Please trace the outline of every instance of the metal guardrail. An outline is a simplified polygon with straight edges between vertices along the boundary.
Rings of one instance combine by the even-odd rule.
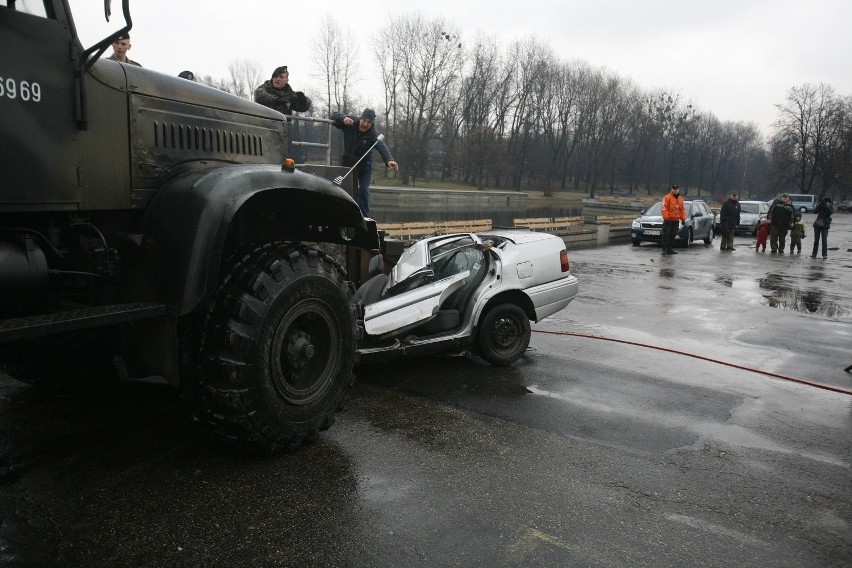
[[[330,119],[307,116],[290,115],[289,120],[304,121],[306,122],[327,123],[327,141],[324,143],[291,140],[292,146],[322,148],[326,148],[325,157],[325,165],[328,166],[332,165],[331,156],[331,138],[334,127]],[[304,166],[308,164],[295,164],[298,166]]]

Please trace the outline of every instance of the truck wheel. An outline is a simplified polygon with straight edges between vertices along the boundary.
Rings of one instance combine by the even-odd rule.
[[[235,262],[208,307],[200,338],[200,364],[195,417],[221,439],[249,449],[267,451],[290,450],[316,438],[319,431],[327,429],[353,380],[356,322],[351,286],[347,283],[342,269],[319,251],[302,246],[277,243],[256,248]]]
[[[481,321],[478,329],[477,344],[480,356],[489,363],[496,366],[504,366],[509,365],[521,357],[529,346],[531,331],[528,316],[521,308],[514,304],[500,304],[488,311]]]

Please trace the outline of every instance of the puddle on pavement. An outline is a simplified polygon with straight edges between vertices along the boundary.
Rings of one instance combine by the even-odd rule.
[[[822,315],[830,317],[845,317],[851,314],[851,310],[820,290],[803,290],[789,282],[787,278],[777,275],[770,275],[754,280],[737,280],[727,276],[718,276],[714,279],[719,284],[736,289],[754,292],[760,294],[760,303],[774,308]],[[812,275],[807,278],[810,282],[821,278]]]

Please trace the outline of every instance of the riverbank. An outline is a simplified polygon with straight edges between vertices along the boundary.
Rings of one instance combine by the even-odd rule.
[[[628,241],[630,237],[630,227],[621,220],[617,223],[600,218],[636,214],[648,207],[647,203],[641,200],[608,198],[590,199],[577,194],[567,194],[563,196],[546,196],[514,191],[391,187],[387,186],[373,186],[370,191],[371,197],[371,217],[380,224],[427,221],[435,222],[491,219],[492,227],[512,227],[525,225],[523,221],[531,218],[552,219],[570,217],[582,218],[582,226],[558,233],[571,249],[584,248]]]

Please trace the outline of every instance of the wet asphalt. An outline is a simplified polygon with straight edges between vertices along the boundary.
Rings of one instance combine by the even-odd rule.
[[[669,258],[656,246],[615,245],[571,252],[572,271],[580,278],[580,295],[567,309],[535,325],[530,352],[511,368],[493,368],[474,357],[425,358],[356,368],[358,380],[334,426],[316,442],[292,454],[264,457],[245,455],[209,442],[190,422],[173,392],[146,385],[64,384],[34,387],[0,379],[0,564],[8,566],[790,566],[849,566],[852,562],[851,395],[768,376],[774,374],[852,390],[852,312],[852,214],[837,213],[830,234],[829,259],[810,259],[811,231],[801,255],[754,253],[751,237],[738,237],[732,254],[699,243]]]

